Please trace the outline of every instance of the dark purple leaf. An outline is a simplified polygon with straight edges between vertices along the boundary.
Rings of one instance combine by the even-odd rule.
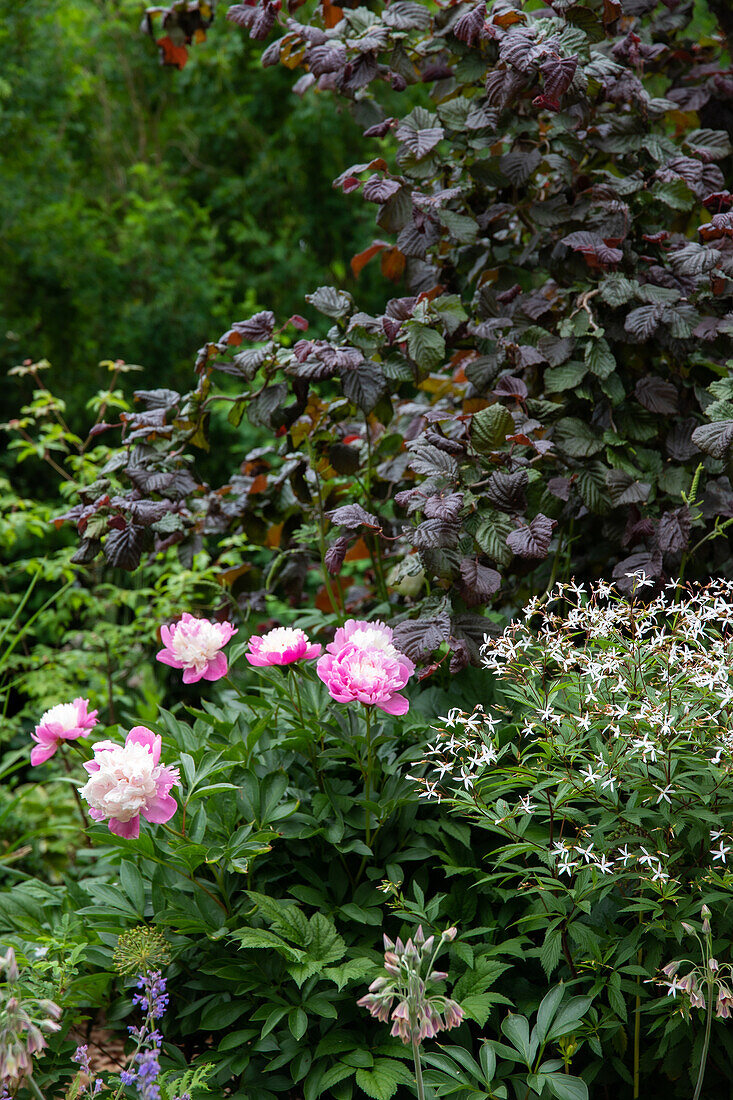
[[[161,520],[173,507],[172,501],[164,499],[159,501],[147,500],[133,501],[130,505],[130,511],[132,515],[133,521],[143,526],[148,526]]]
[[[485,0],[482,1],[460,15],[453,25],[452,30],[455,37],[471,46],[475,46],[481,37],[485,36],[486,5]]]
[[[372,412],[387,389],[387,383],[381,368],[374,361],[362,359],[361,363],[356,367],[342,373],[341,377],[344,395],[366,414]]]
[[[702,451],[718,459],[723,458],[727,453],[733,440],[733,420],[725,420],[703,425],[694,430],[690,440]]]
[[[462,586],[461,593],[468,607],[484,603],[498,590],[501,584],[501,575],[494,569],[480,564],[475,558],[464,558],[460,564],[460,572],[462,580]]]
[[[452,521],[457,519],[463,506],[463,493],[453,493],[448,495],[437,494],[430,497],[425,501],[424,510],[425,517]]]
[[[442,612],[434,618],[407,620],[398,624],[394,629],[394,644],[413,661],[417,662],[428,656],[445,641],[450,637],[451,629],[448,613]]]
[[[180,402],[181,396],[178,392],[167,388],[159,388],[150,390],[138,390],[134,391],[134,400],[143,402],[147,409],[161,409],[165,410],[174,406]]]
[[[675,415],[678,410],[678,395],[676,387],[671,383],[654,376],[646,376],[638,381],[635,388],[635,395],[640,404],[650,412],[662,415]]]
[[[103,548],[105,558],[110,566],[132,572],[139,565],[143,546],[144,528],[134,523],[124,525],[123,529],[113,529],[107,534]]]
[[[601,236],[585,231],[577,231],[562,238],[561,243],[575,251],[579,252],[584,256],[591,267],[603,267],[620,262],[624,254],[617,248],[607,245]]]
[[[360,504],[350,504],[335,509],[326,513],[329,517],[333,525],[340,525],[352,530],[364,525],[376,529],[380,528],[380,523],[376,516],[367,512]]]
[[[454,519],[433,518],[425,520],[415,528],[405,527],[405,534],[410,538],[412,545],[418,549],[451,549],[456,546],[460,533],[460,523]]]
[[[612,574],[619,590],[626,595],[638,594],[645,597],[654,590],[647,587],[639,589],[639,578],[648,578],[656,581],[662,571],[662,555],[657,551],[652,553],[645,551],[626,557],[614,567]]]
[[[88,564],[97,556],[102,546],[100,538],[85,538],[81,540],[76,552],[71,556],[70,561],[75,564]]]
[[[238,333],[245,339],[255,342],[260,342],[270,339],[274,328],[275,316],[271,311],[262,311],[243,321],[232,324],[232,330]]]
[[[500,510],[512,514],[523,513],[527,507],[526,490],[528,483],[528,473],[526,469],[519,469],[513,472],[496,471],[490,475],[485,490],[485,495],[490,502]]]
[[[326,549],[325,560],[326,568],[331,575],[336,575],[340,573],[345,557],[352,540],[352,536],[340,536]]]
[[[679,509],[665,512],[660,518],[657,529],[656,541],[662,553],[679,553],[686,549],[689,543],[690,527],[690,513],[686,505]]]
[[[699,448],[692,441],[692,435],[699,423],[696,419],[690,417],[682,419],[677,419],[672,423],[665,440],[665,447],[668,454],[677,461],[683,463],[699,452]]]
[[[493,393],[498,397],[511,397],[517,400],[524,400],[528,394],[528,388],[522,379],[509,375],[505,375],[498,381]],[[544,361],[542,356],[538,354],[537,362]]]
[[[547,483],[547,487],[550,493],[559,499],[566,501],[569,499],[571,484],[571,479],[562,477],[552,477]]]
[[[514,553],[520,557],[530,559],[544,559],[547,555],[554,528],[557,524],[556,520],[550,519],[540,512],[528,525],[524,525],[507,536],[506,543]]]
[[[542,101],[541,105],[555,109],[559,108],[561,98],[572,83],[578,64],[578,57],[562,58],[556,55],[550,57],[539,66],[544,80]]]
[[[391,179],[386,179],[374,174],[364,185],[363,194],[366,200],[375,203],[382,204],[386,202],[401,189],[402,185],[399,181]]]

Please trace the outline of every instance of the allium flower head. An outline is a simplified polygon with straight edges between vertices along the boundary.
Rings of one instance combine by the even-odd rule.
[[[460,1025],[464,1016],[463,1010],[457,1002],[436,991],[435,986],[445,980],[447,973],[433,969],[433,965],[444,944],[455,938],[456,929],[452,928],[443,933],[435,947],[435,936],[425,937],[421,925],[414,936],[403,943],[399,936],[394,943],[385,935],[385,974],[378,976],[369,987],[369,993],[358,1000],[357,1004],[367,1009],[371,1015],[385,1023],[392,1021],[391,1035],[399,1038],[406,1044],[433,1037],[440,1032]]]
[[[156,927],[140,925],[120,934],[113,955],[113,963],[118,973],[125,974],[157,971],[170,960],[170,952],[162,932]]]
[[[74,740],[88,735],[97,723],[97,710],[89,710],[89,700],[79,697],[70,703],[57,704],[44,713],[32,736],[36,744],[31,753],[31,765],[38,766],[53,756],[62,740]]]
[[[174,668],[183,670],[183,682],[189,684],[202,680],[215,681],[225,676],[228,670],[227,658],[221,650],[238,631],[230,622],[213,622],[204,618],[197,618],[185,612],[179,622],[161,626],[161,639],[165,647],[156,654],[157,660]]]
[[[364,638],[348,641],[336,652],[326,652],[319,660],[316,668],[319,678],[327,685],[330,696],[340,703],[360,702],[370,706],[377,706],[387,714],[406,714],[409,705],[406,696],[399,694],[415,670],[413,662],[396,650],[390,641],[385,642],[380,631],[377,645],[372,648],[359,645]]]
[[[278,627],[261,636],[252,636],[249,640],[249,652],[244,654],[251,665],[261,667],[277,665],[284,666],[299,660],[315,658],[321,654],[322,646],[318,644],[312,644],[304,631],[296,628]]]
[[[94,744],[94,759],[83,764],[89,775],[89,780],[79,791],[90,807],[90,816],[97,821],[108,820],[110,831],[122,837],[135,838],[139,836],[140,815],[152,823],[165,823],[176,813],[177,803],[169,792],[179,779],[178,769],[160,765],[161,738],[145,727],[137,726],[128,733],[123,747],[108,740]]]

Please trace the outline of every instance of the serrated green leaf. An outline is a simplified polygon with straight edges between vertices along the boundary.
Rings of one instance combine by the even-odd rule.
[[[472,446],[480,453],[486,453],[497,449],[506,444],[506,437],[514,431],[514,421],[511,415],[503,405],[496,403],[476,412],[472,417],[470,430]]]
[[[445,340],[442,334],[435,329],[416,321],[407,321],[404,326],[408,333],[408,350],[410,355],[420,368],[431,371],[443,361],[445,354]]]
[[[372,1069],[357,1069],[356,1074],[356,1081],[358,1085],[367,1095],[375,1100],[390,1100],[400,1084],[409,1085],[413,1083],[413,1077],[405,1065],[393,1059],[383,1058],[376,1060]]]
[[[616,361],[605,338],[599,337],[588,341],[585,346],[585,362],[589,370],[598,378],[605,379],[616,370]]]

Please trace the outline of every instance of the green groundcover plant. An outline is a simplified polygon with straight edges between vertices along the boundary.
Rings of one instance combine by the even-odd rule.
[[[729,583],[677,587],[649,600],[647,577],[636,575],[630,601],[608,584],[563,586],[483,648],[487,691],[495,675],[494,702],[471,712],[451,708],[430,746],[428,730],[445,700],[434,688],[413,697],[414,663],[395,646],[394,631],[381,621],[351,620],[315,640],[318,618],[240,639],[233,624],[187,614],[162,628],[158,661],[200,693],[200,699],[131,728],[104,727],[87,699],[59,703],[43,716],[32,737],[31,764],[72,788],[88,845],[81,845],[61,884],[53,886],[9,867],[15,887],[0,896],[0,925],[30,983],[27,996],[58,1005],[60,1017],[31,1050],[33,1087],[6,1072],[10,1093],[25,1100],[27,1086],[49,1096],[73,1083],[72,1054],[84,1039],[93,1059],[102,1007],[107,1027],[118,1027],[131,1010],[117,975],[165,972],[174,1003],[160,1048],[134,1047],[128,1075],[155,1061],[157,1072],[200,1071],[221,1095],[271,1100],[285,1094],[388,1100],[401,1089],[521,1100],[700,1095],[728,1081],[731,823]],[[130,1078],[120,1095],[152,1097]],[[444,971],[433,967],[439,946],[445,953]],[[702,915],[698,948],[688,957]]]

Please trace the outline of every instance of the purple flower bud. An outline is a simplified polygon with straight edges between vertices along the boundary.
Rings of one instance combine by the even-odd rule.
[[[442,938],[451,942],[456,938],[458,931],[456,927],[451,927],[442,932]]]
[[[425,938],[423,930],[422,925],[419,925],[417,930],[415,934],[415,944],[424,944]]]
[[[678,970],[681,963],[674,961],[669,963],[664,967],[662,969],[662,973],[669,978],[674,977]]]

